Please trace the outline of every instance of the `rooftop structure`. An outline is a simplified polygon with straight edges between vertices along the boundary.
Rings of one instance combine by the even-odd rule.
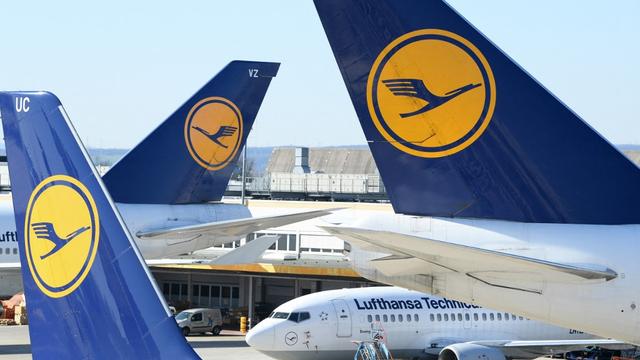
[[[372,156],[368,148],[364,147],[339,147],[305,148],[281,147],[279,148],[274,148],[267,166],[267,173],[292,173],[295,167],[296,153],[300,149],[308,149],[308,165],[312,173],[335,174],[346,174],[379,175]]]

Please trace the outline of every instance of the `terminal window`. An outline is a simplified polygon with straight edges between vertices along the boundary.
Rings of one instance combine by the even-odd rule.
[[[252,233],[247,236],[245,241],[248,242],[253,241],[256,237],[265,236],[278,236],[278,240],[274,244],[269,247],[269,250],[286,251],[298,251],[297,240],[297,234],[279,233]]]
[[[168,282],[164,282],[162,286],[164,296],[169,302],[188,301],[195,306],[210,307],[215,308],[219,307],[224,308],[235,308],[239,307],[240,294],[240,290],[238,286],[211,284],[194,284],[191,289],[191,294],[188,294],[188,287],[187,283]]]

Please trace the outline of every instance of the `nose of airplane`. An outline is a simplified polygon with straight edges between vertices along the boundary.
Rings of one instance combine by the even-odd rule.
[[[245,337],[245,341],[252,347],[258,350],[271,350],[274,346],[274,342],[275,332],[274,327],[267,324],[267,319],[260,323],[255,327],[250,330]]]

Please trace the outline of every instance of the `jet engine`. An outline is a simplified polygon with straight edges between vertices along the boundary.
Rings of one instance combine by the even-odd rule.
[[[498,349],[486,346],[468,343],[459,343],[457,344],[449,345],[442,350],[439,355],[439,360],[506,360],[506,358],[502,351]]]

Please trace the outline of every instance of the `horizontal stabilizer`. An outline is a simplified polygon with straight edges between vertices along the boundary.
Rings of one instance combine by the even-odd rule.
[[[541,292],[541,283],[552,282],[596,280],[610,280],[617,277],[617,273],[609,268],[596,265],[579,265],[559,263],[507,253],[424,238],[398,233],[355,228],[322,226],[324,230],[356,246],[374,247],[396,256],[396,257],[378,259],[371,263],[383,272],[390,271],[393,276],[393,266],[385,266],[385,262],[392,265],[397,265],[397,256],[413,257],[423,261],[423,268],[416,273],[429,275],[450,272],[463,273],[472,278],[489,285],[531,292]]]
[[[199,258],[160,259],[154,259],[146,260],[147,265],[151,266],[166,265],[189,265],[193,264],[216,265],[248,264],[258,262],[264,252],[278,240],[279,236],[275,235],[265,235],[257,238],[242,246],[230,251],[222,256],[210,260]]]
[[[224,221],[180,227],[152,230],[138,233],[137,236],[142,239],[152,240],[156,239],[171,240],[181,240],[192,239],[197,236],[201,239],[209,239],[216,245],[225,243],[254,232],[282,226],[331,214],[335,209],[328,209],[326,210],[317,210],[297,213],[263,217],[258,217]]]
[[[231,251],[213,261],[212,264],[222,265],[241,264],[253,263],[257,261],[265,251],[277,241],[280,236],[274,235],[266,235],[258,237],[242,246]]]

